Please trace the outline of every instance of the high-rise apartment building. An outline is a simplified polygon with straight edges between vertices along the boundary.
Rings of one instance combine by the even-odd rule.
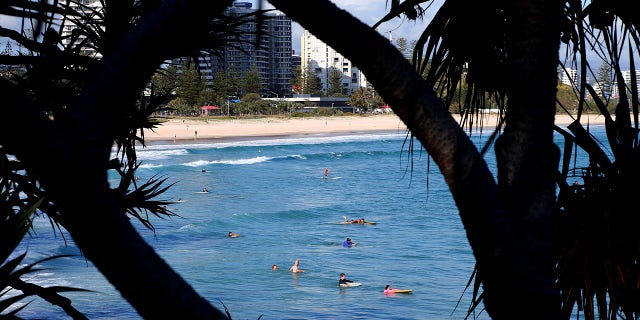
[[[633,70],[625,70],[621,72],[622,76],[625,81],[625,83],[629,86],[631,85],[631,78]],[[636,88],[637,92],[640,92],[640,70],[635,70],[635,75],[637,83]],[[628,90],[629,92],[631,88],[628,88],[627,92]]]
[[[366,79],[361,71],[346,58],[323,42],[306,30],[304,30],[301,40],[301,70],[304,72],[309,67],[311,71],[320,78],[322,85],[322,91],[326,94],[328,87],[331,68],[334,67],[342,73],[342,84],[345,90],[346,94],[351,94],[361,87],[368,87]]]
[[[578,84],[579,79],[578,75],[578,71],[576,69],[568,68],[564,70],[560,68],[559,71],[559,76],[561,83],[562,83],[569,86],[573,86]]]
[[[291,95],[291,83],[292,71],[291,62],[292,52],[291,29],[291,19],[282,13],[277,11],[268,13],[260,26],[255,22],[249,22],[238,27],[244,32],[241,36],[243,40],[234,47],[225,47],[223,52],[220,56],[208,54],[203,55],[199,60],[198,66],[208,85],[211,86],[218,71],[233,70],[238,78],[242,78],[254,65],[258,71],[259,77],[265,85],[263,94],[283,96]],[[254,12],[258,9],[252,9],[252,2],[236,2],[224,12],[227,16],[235,17]],[[262,33],[259,46],[252,45],[258,41],[257,28],[261,28]]]
[[[97,25],[90,23],[92,19],[98,19],[99,14],[102,14],[103,8],[101,0],[79,0],[68,3],[70,7],[77,12],[81,13],[81,18],[77,18],[81,22],[85,22],[84,28]],[[66,47],[70,45],[72,40],[76,45],[84,42],[86,38],[83,34],[77,32],[77,37],[72,36],[72,31],[78,28],[74,22],[69,20],[65,20],[65,24],[62,29],[61,35],[62,39],[62,44]],[[80,48],[82,54],[87,56],[100,58],[101,54],[96,51],[92,46],[87,46],[85,45]]]
[[[240,26],[242,41],[237,43],[235,47],[225,47],[221,56],[205,54],[199,58],[198,65],[199,72],[205,79],[207,85],[211,86],[217,72],[229,70],[231,66],[237,72],[236,76],[241,79],[251,67],[255,66],[261,79],[265,86],[263,94],[275,94],[279,96],[286,96],[291,94],[291,83],[292,73],[291,60],[292,56],[291,33],[291,19],[282,13],[275,11],[266,14],[267,18],[263,20],[261,25],[255,22],[246,23]],[[96,14],[102,10],[101,0],[80,0],[70,4],[75,10],[84,14],[88,25],[90,19],[97,18]],[[224,13],[230,17],[239,16],[254,12],[251,2],[236,2],[230,7]],[[77,28],[75,24],[67,20],[62,30],[63,45],[68,45],[72,40],[80,44],[85,38],[81,35],[76,38],[70,37],[73,30]],[[82,48],[82,52],[89,56],[100,56],[93,48],[87,46]],[[258,38],[257,33],[259,27],[262,32],[259,46],[254,46]],[[174,63],[180,66],[179,58]]]

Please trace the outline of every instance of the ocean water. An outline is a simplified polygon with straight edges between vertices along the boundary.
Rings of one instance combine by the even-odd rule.
[[[405,132],[379,132],[344,136],[314,135],[245,141],[239,140],[222,142],[199,140],[185,143],[155,142],[139,150],[140,179],[165,178],[176,184],[160,199],[184,201],[170,207],[181,216],[167,220],[153,219],[156,235],[140,225],[139,230],[162,257],[204,297],[221,310],[226,306],[234,319],[386,319],[463,319],[471,294],[464,289],[474,268],[474,260],[452,198],[436,166],[417,143],[410,154]],[[96,290],[90,293],[67,293],[77,308],[91,319],[141,319],[87,260],[78,256],[50,261],[31,281],[45,285],[56,284]],[[21,249],[29,248],[26,263],[55,254],[80,254],[69,237],[67,246],[44,219],[35,223],[37,235],[24,240]],[[24,318],[67,319],[66,315],[47,303],[36,300],[20,313]],[[340,288],[337,283],[342,271],[350,279],[362,283],[360,287]],[[414,290],[412,294],[385,295],[382,291],[387,283],[397,288]],[[374,225],[338,224],[344,216],[378,222]],[[294,274],[287,271],[297,258],[305,272]],[[483,143],[489,135],[476,133],[472,138],[479,144]],[[348,237],[358,244],[348,249],[340,244]],[[496,163],[491,152],[485,156],[492,167]],[[227,238],[228,231],[241,234],[236,238]],[[322,179],[325,166],[330,172],[327,179]],[[206,194],[196,193],[206,187],[211,191]],[[271,271],[272,264],[280,266],[278,271]],[[487,319],[488,315],[480,313],[479,319]]]

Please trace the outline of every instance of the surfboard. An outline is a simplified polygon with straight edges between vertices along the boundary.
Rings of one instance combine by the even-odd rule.
[[[367,221],[363,223],[354,223],[346,221],[340,221],[342,222],[338,222],[338,224],[361,224],[376,225],[377,223],[378,222],[368,221]]]
[[[231,234],[233,235],[229,236],[231,238],[235,238],[239,236],[241,234]]]
[[[198,192],[194,192],[194,194],[207,194],[211,192],[200,191],[196,191]]]
[[[350,282],[343,284],[339,284],[340,287],[354,287],[361,286],[361,283],[357,282]]]
[[[408,289],[396,289],[391,293],[412,293],[413,291],[414,290]]]

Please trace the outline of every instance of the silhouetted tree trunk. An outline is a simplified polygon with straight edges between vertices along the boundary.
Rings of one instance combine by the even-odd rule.
[[[52,126],[46,117],[29,106],[27,98],[14,91],[9,83],[0,80],[0,90],[3,94],[3,115],[0,119],[0,144],[25,164],[29,173],[37,177],[50,199],[60,210],[60,222],[69,233],[81,251],[136,310],[145,319],[226,319],[227,317],[202,297],[149,246],[126,218],[124,209],[112,195],[107,178],[112,143],[116,133],[125,128],[116,121],[120,106],[131,105],[155,71],[165,59],[189,54],[196,49],[205,46],[197,40],[204,39],[207,26],[215,14],[220,14],[232,1],[184,1],[176,0],[163,2],[110,51],[101,62],[102,68],[88,84],[77,109],[64,128]]]
[[[499,198],[504,202],[508,213],[506,218],[515,236],[514,243],[519,246],[510,255],[517,254],[522,258],[489,259],[484,271],[485,307],[495,319],[509,319],[525,310],[527,315],[519,318],[540,319],[558,319],[560,307],[559,294],[555,285],[554,258],[552,243],[552,215],[555,209],[555,191],[560,155],[559,150],[553,140],[553,130],[557,84],[557,69],[562,11],[562,2],[550,0],[531,0],[506,3],[507,22],[506,37],[508,80],[507,95],[508,101],[504,132],[499,138],[495,147],[498,171]]]
[[[359,67],[385,100],[427,150],[444,175],[457,205],[483,281],[486,307],[492,317],[499,319],[555,319],[559,318],[560,304],[552,272],[553,262],[551,251],[551,214],[554,202],[554,179],[559,157],[552,138],[555,105],[556,67],[559,45],[559,21],[561,5],[552,1],[523,1],[508,4],[508,16],[511,29],[508,37],[511,72],[508,80],[510,87],[505,134],[496,150],[499,160],[499,186],[495,181],[476,148],[434,93],[413,69],[404,57],[383,37],[355,19],[348,13],[323,0],[307,1],[307,5],[314,8],[313,17],[303,8],[285,0],[271,0],[272,4]],[[332,17],[332,23],[327,25],[325,17]],[[342,37],[333,37],[341,31]],[[459,10],[464,11],[466,6],[460,6]]]
[[[508,14],[511,30],[508,38],[511,70],[507,126],[497,148],[499,163],[499,185],[495,180],[473,143],[430,88],[409,63],[385,38],[327,0],[308,0],[303,7],[293,1],[271,0],[272,4],[357,65],[425,148],[441,170],[457,205],[484,282],[485,304],[491,316],[498,319],[558,319],[559,304],[551,273],[549,218],[554,201],[553,176],[557,167],[557,150],[553,147],[552,133],[555,85],[555,72],[550,83],[557,59],[559,32],[557,17],[562,5],[550,0],[509,3]],[[165,0],[123,39],[119,39],[101,62],[103,66],[89,83],[66,127],[53,127],[43,114],[31,111],[28,99],[13,90],[8,82],[0,79],[0,90],[3,94],[3,113],[0,119],[0,145],[24,163],[29,173],[37,177],[50,199],[60,210],[62,224],[85,255],[143,318],[222,319],[227,317],[204,299],[169,266],[140,236],[126,218],[123,207],[112,196],[107,177],[112,142],[117,132],[125,129],[115,121],[122,105],[131,105],[159,65],[168,58],[188,55],[207,45],[200,42],[213,16],[223,11],[233,1]]]

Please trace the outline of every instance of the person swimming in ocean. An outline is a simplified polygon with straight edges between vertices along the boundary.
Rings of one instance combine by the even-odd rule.
[[[299,261],[297,258],[294,262],[294,264],[290,267],[289,271],[293,272],[294,273],[300,273],[305,272],[305,270],[299,269]]]
[[[347,247],[351,247],[356,245],[356,243],[352,242],[351,238],[347,238],[343,243],[343,246]]]

